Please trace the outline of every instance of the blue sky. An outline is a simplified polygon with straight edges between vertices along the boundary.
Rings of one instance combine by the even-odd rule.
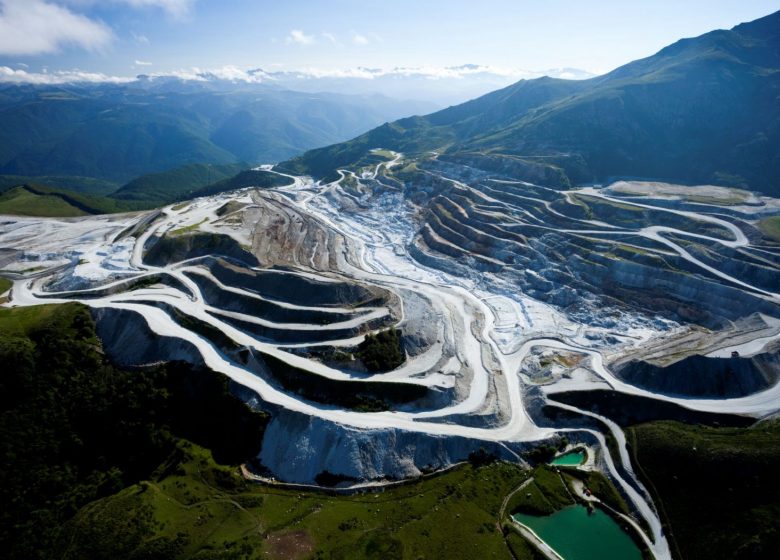
[[[122,76],[197,68],[241,67],[273,69],[286,68],[344,69],[358,66],[379,67],[441,67],[468,63],[533,70],[572,67],[600,73],[652,53],[679,38],[694,36],[715,28],[729,28],[780,9],[780,1],[751,0],[619,1],[528,0],[436,1],[423,0],[384,2],[349,0],[281,0],[0,0],[0,65],[24,72],[72,70]]]

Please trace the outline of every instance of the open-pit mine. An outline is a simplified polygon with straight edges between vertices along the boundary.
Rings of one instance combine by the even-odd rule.
[[[571,445],[588,446],[596,468],[606,473],[629,500],[647,547],[660,559],[671,555],[650,495],[634,474],[622,430],[582,396],[612,394],[643,411],[662,405],[678,414],[729,414],[762,418],[780,410],[780,244],[764,235],[757,223],[780,212],[780,201],[721,186],[680,187],[663,183],[622,182],[563,190],[516,181],[500,173],[429,156],[421,159],[376,149],[371,162],[342,171],[330,182],[290,176],[288,186],[269,189],[245,189],[179,203],[152,212],[64,219],[5,217],[0,221],[0,269],[14,282],[3,306],[79,301],[91,308],[110,360],[126,367],[179,359],[205,366],[232,379],[232,390],[250,404],[271,414],[255,476],[311,485],[324,470],[356,485],[377,485],[449,466],[482,449],[508,460],[523,461],[523,452],[564,433]],[[359,350],[367,334],[399,331],[404,361],[395,368],[367,364]]]

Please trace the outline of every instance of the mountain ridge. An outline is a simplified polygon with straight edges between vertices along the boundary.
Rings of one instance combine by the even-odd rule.
[[[780,171],[780,11],[759,20],[675,42],[649,57],[632,62],[602,76],[576,82],[545,77],[520,82],[465,103],[424,116],[404,119],[385,124],[346,143],[310,151],[281,165],[282,169],[324,177],[355,160],[367,149],[380,147],[410,154],[434,151],[452,155],[465,153],[530,158],[558,158],[554,166],[566,175],[569,183],[598,182],[610,177],[629,176],[650,177],[684,183],[709,183],[752,188],[770,194],[780,194],[780,185],[774,179]]]

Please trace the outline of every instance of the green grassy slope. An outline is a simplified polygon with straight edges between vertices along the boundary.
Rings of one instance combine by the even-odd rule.
[[[192,197],[209,196],[228,191],[251,187],[266,188],[280,187],[292,184],[292,180],[286,177],[262,170],[249,169],[240,172],[233,176],[203,187],[192,193]]]
[[[0,214],[53,217],[52,216],[66,217],[79,216],[88,214],[82,210],[70,204],[61,197],[54,195],[40,195],[23,187],[16,187],[0,194]]]
[[[651,491],[664,519],[675,557],[687,559],[751,559],[774,558],[780,547],[780,533],[776,523],[780,516],[780,486],[776,478],[780,469],[780,425],[776,422],[762,422],[750,428],[715,428],[686,425],[674,422],[655,422],[636,426],[628,430],[635,465]]]
[[[208,454],[192,446],[180,468],[166,476],[137,485],[85,507],[63,531],[62,540],[70,544],[65,558],[149,557],[151,550],[166,550],[165,558],[314,558],[345,559],[433,558],[474,559],[508,558],[508,551],[496,519],[503,498],[529,475],[517,466],[501,463],[475,468],[466,464],[447,473],[382,491],[344,497],[247,483],[234,470],[216,466]]]
[[[780,242],[780,216],[773,216],[761,220],[758,225],[763,234],[776,241]]]

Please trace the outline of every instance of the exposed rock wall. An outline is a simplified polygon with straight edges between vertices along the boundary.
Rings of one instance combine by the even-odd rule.
[[[690,397],[740,397],[764,390],[776,384],[780,378],[780,349],[750,357],[712,358],[699,355],[690,356],[667,366],[660,366],[643,361],[633,360],[620,365],[614,369],[615,374],[626,382],[649,390],[671,395]]]
[[[179,338],[159,336],[153,333],[142,316],[137,312],[107,308],[93,308],[92,313],[96,324],[97,332],[103,344],[103,349],[112,362],[121,367],[137,367],[165,361],[174,361],[179,360],[198,365],[203,363],[200,353],[192,344]]]
[[[469,454],[482,448],[503,458],[517,460],[506,448],[498,444],[451,436],[443,437],[427,434],[390,429],[372,430],[359,430],[316,418],[285,410],[278,410],[266,430],[260,460],[277,478],[292,482],[314,483],[317,475],[324,471],[362,481],[384,478],[397,479],[418,476],[424,471],[442,468],[468,458]]]

